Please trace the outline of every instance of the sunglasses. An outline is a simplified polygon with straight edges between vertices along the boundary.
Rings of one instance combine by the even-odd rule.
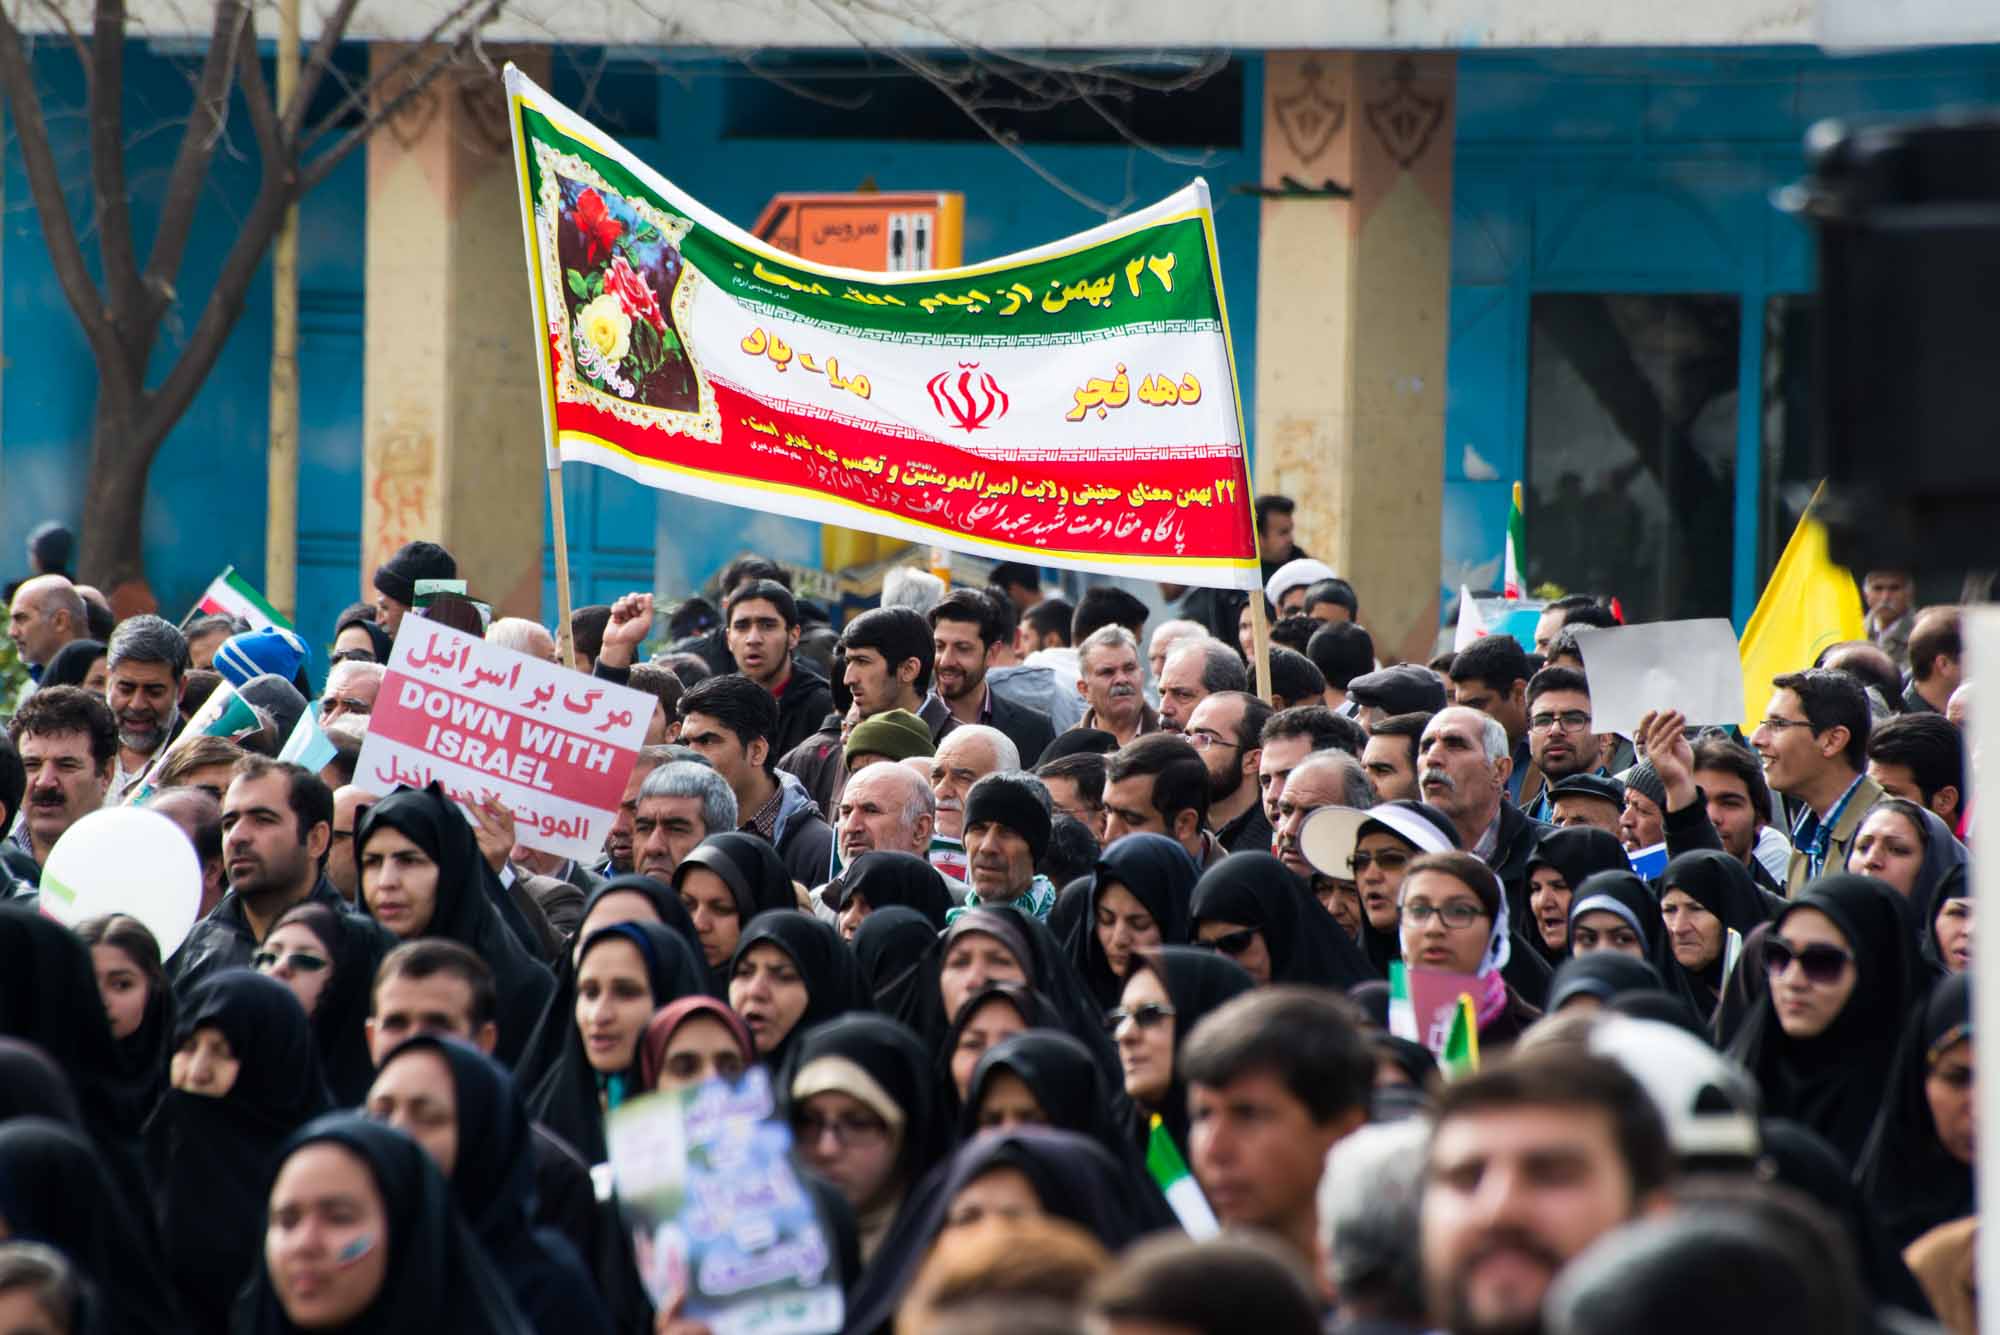
[[[1763,944],[1766,970],[1774,978],[1785,972],[1795,960],[1809,984],[1828,985],[1838,981],[1853,961],[1853,955],[1838,947],[1825,944],[1814,944],[1796,949],[1780,938],[1771,937]]]
[[[296,972],[311,973],[323,970],[330,966],[330,960],[304,952],[294,952],[283,956],[271,951],[259,951],[252,956],[252,967],[260,971],[268,970],[282,963]]]
[[[1178,1014],[1173,1006],[1161,1003],[1143,1003],[1133,1008],[1114,1008],[1105,1015],[1106,1031],[1114,1033],[1121,1029],[1127,1020],[1131,1021],[1141,1030],[1151,1030]]]
[[[1378,851],[1358,851],[1349,858],[1350,868],[1357,874],[1366,870],[1372,865],[1391,872],[1404,868],[1412,860],[1413,854],[1403,850],[1382,850]]]
[[[1196,939],[1192,944],[1200,948],[1211,949],[1232,957],[1240,955],[1249,948],[1257,934],[1256,929],[1241,929],[1210,939]]]
[[[347,662],[354,662],[373,663],[377,661],[372,651],[355,649],[337,653],[330,655],[330,662],[335,664]]]

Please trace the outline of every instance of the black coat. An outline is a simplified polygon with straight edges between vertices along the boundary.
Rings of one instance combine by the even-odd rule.
[[[829,681],[795,656],[791,665],[791,676],[782,695],[777,697],[778,711],[777,731],[771,747],[771,755],[782,757],[817,731],[821,722],[833,709],[833,698]]]
[[[991,706],[991,724],[1015,743],[1023,768],[1033,768],[1046,748],[1054,742],[1055,730],[1049,717],[1036,713],[989,690]]]
[[[249,968],[258,943],[237,894],[231,890],[204,919],[197,921],[165,966],[176,991],[183,994],[206,977],[222,969]],[[344,916],[356,912],[322,874],[303,902],[319,903]]]

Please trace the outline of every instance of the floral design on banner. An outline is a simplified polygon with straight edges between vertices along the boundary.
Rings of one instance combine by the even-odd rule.
[[[700,274],[685,262],[679,247],[691,224],[617,191],[585,162],[536,145],[543,181],[535,209],[535,224],[541,235],[545,290],[561,302],[547,312],[558,398],[602,409],[626,421],[719,438],[712,392],[695,360],[687,332]]]

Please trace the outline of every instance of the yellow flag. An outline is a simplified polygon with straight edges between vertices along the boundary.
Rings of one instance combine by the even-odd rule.
[[[1810,667],[1820,651],[1832,643],[1865,638],[1864,610],[1856,582],[1848,570],[1831,562],[1824,529],[1812,514],[1819,497],[1817,490],[1783,551],[1739,641],[1744,691],[1744,733],[1751,733],[1763,717],[1776,676]]]

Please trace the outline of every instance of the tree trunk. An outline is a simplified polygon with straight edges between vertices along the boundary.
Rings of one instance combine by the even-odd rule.
[[[94,413],[90,467],[82,519],[82,540],[79,566],[81,580],[100,588],[119,617],[155,610],[158,605],[146,580],[143,547],[143,525],[149,470],[162,441],[141,439],[136,415],[128,407],[133,397],[100,383]]]

